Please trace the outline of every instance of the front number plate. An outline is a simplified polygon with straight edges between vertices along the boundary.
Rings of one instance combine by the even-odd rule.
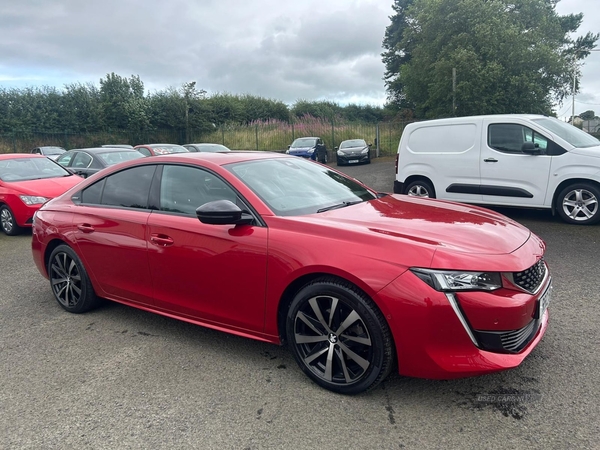
[[[349,160],[349,163],[356,163],[359,161],[357,160]]]
[[[551,299],[552,286],[551,282],[543,294],[540,297],[538,301],[536,319],[540,319],[542,317],[546,310],[548,306]]]

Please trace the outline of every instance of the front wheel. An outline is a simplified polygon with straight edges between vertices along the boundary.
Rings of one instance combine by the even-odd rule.
[[[600,219],[600,211],[599,207],[600,195],[600,190],[595,186],[589,183],[576,183],[566,187],[560,192],[557,198],[557,210],[562,219],[567,223],[586,225],[597,223]]]
[[[17,223],[13,213],[8,206],[4,205],[0,209],[0,226],[2,230],[6,235],[11,236],[17,235],[21,233],[22,229]]]
[[[74,251],[68,245],[59,245],[52,253],[49,260],[48,271],[52,290],[55,298],[62,307],[66,310],[73,313],[82,313],[92,309],[99,304],[99,299],[95,293],[88,275],[80,259]]]
[[[305,374],[322,387],[335,392],[345,394],[356,394],[374,388],[391,372],[393,360],[393,343],[388,326],[381,312],[367,296],[349,283],[329,277],[324,277],[313,281],[302,288],[295,296],[288,311],[286,325],[286,334],[296,361]]]
[[[409,196],[426,197],[435,198],[435,192],[433,186],[428,181],[422,180],[417,180],[408,184],[405,189],[405,194]]]

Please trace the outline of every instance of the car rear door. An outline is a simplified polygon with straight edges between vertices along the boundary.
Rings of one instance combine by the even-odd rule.
[[[74,237],[86,268],[97,281],[103,292],[97,293],[111,298],[145,304],[153,304],[152,283],[148,264],[147,245],[147,223],[150,213],[148,202],[150,187],[156,168],[155,164],[127,169],[110,175],[89,186],[74,197],[73,223]]]

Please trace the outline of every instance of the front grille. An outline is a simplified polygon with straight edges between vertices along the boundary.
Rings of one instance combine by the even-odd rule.
[[[481,348],[489,351],[505,353],[517,353],[523,349],[535,336],[541,322],[540,320],[533,320],[524,327],[520,329],[509,331],[475,331],[474,333]]]
[[[536,292],[540,286],[546,274],[546,266],[543,258],[529,268],[521,272],[517,272],[513,273],[513,280],[515,284],[524,290],[530,293]]]

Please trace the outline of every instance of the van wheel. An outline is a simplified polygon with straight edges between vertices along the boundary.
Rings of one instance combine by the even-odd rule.
[[[600,190],[592,184],[584,183],[576,183],[566,187],[561,191],[557,198],[557,202],[556,209],[563,220],[568,223],[586,225],[593,224],[600,221]]]
[[[431,198],[435,198],[435,192],[433,187],[428,181],[422,180],[417,180],[408,184],[405,189],[405,194],[409,196],[426,197]]]

